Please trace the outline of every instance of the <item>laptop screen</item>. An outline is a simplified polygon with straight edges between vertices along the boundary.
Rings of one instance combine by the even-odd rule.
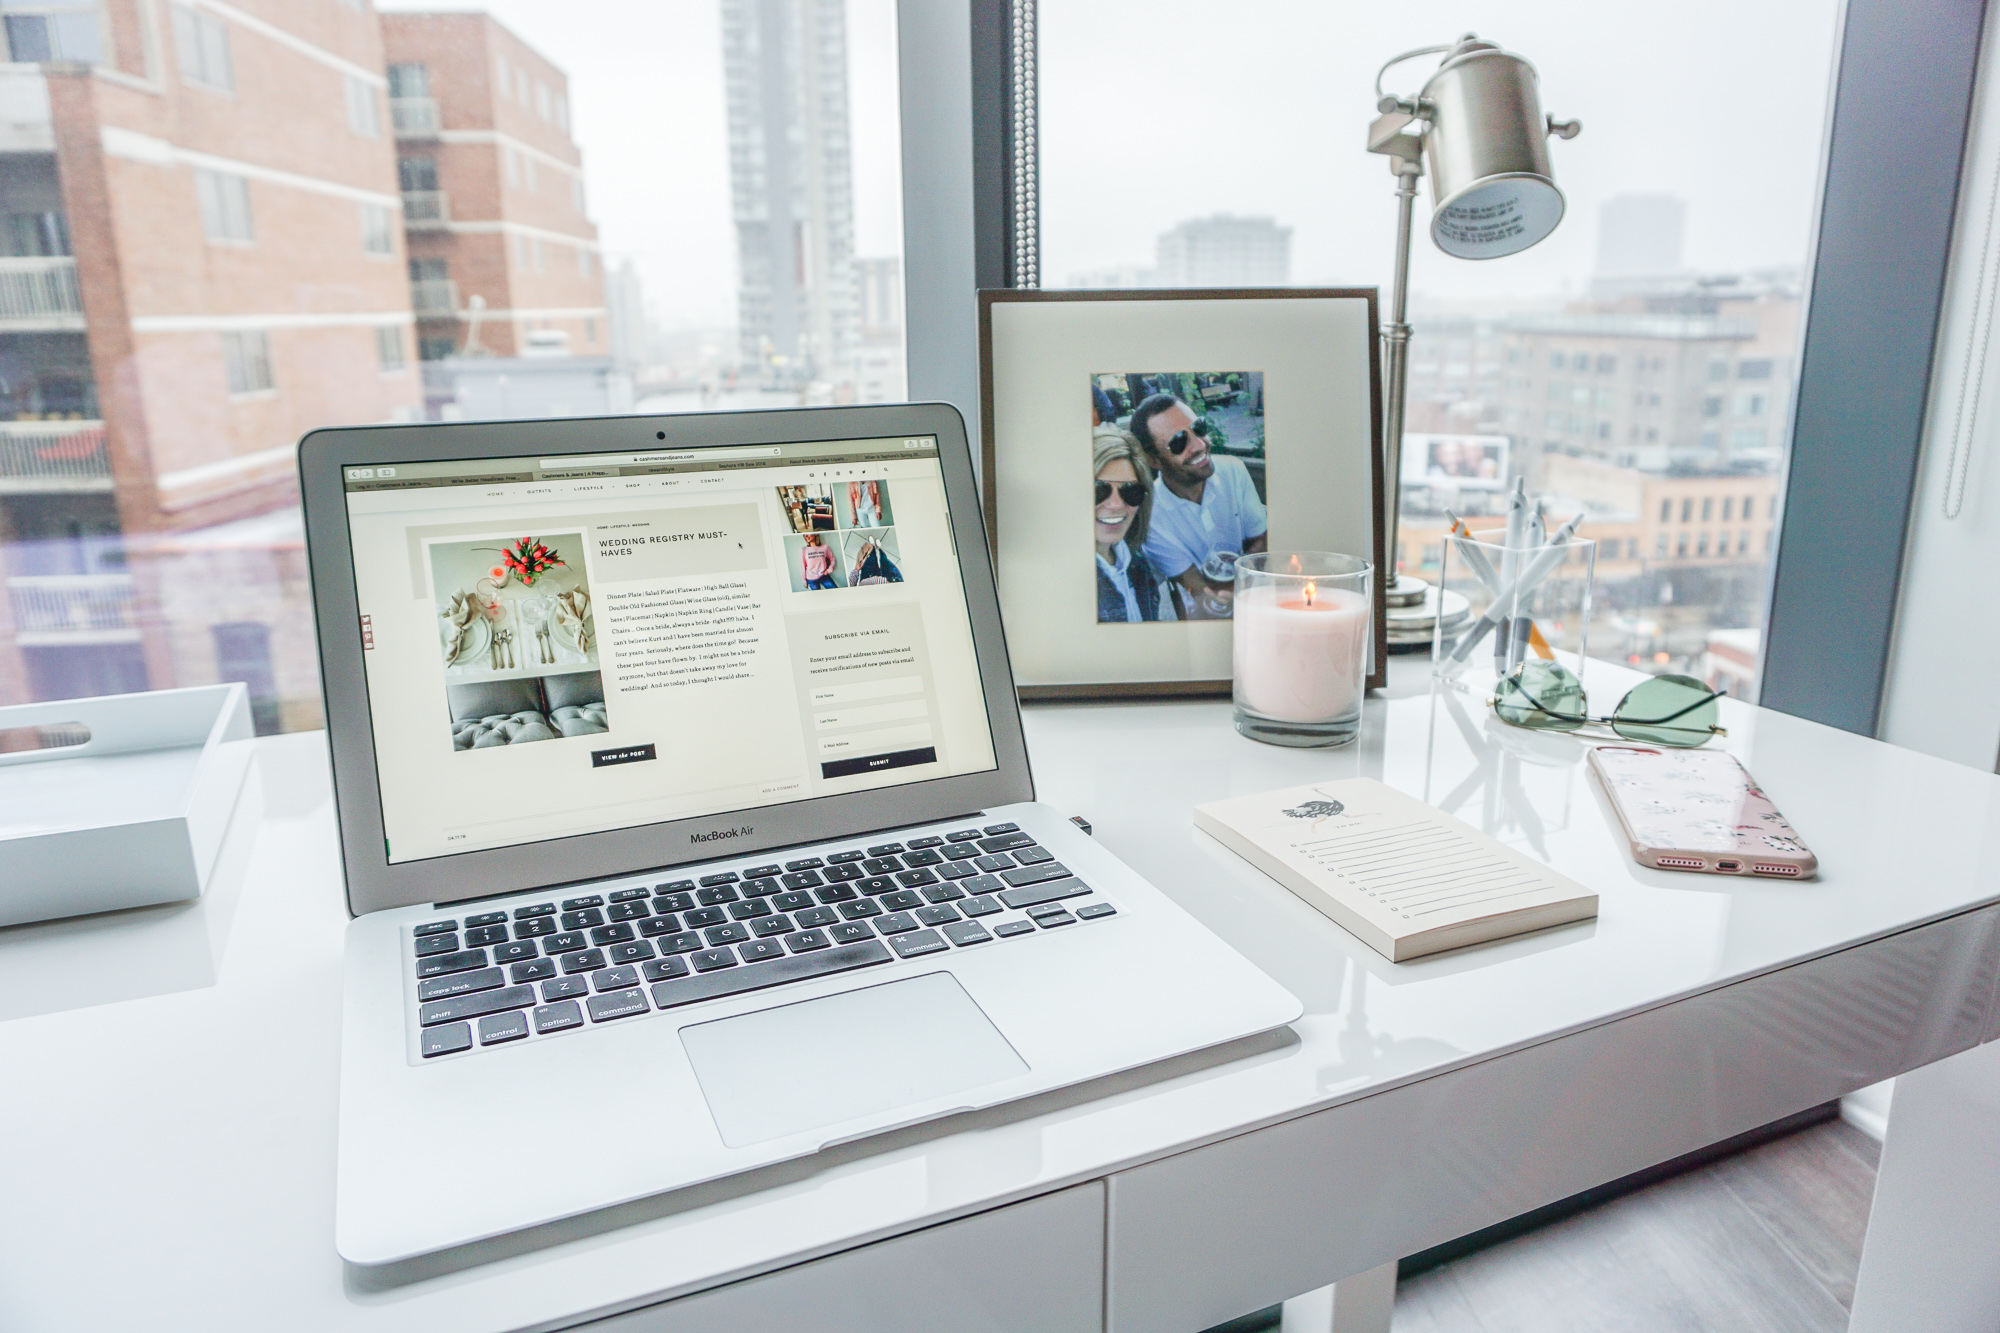
[[[934,436],[350,467],[344,477],[388,861],[398,863],[992,770],[997,765]]]

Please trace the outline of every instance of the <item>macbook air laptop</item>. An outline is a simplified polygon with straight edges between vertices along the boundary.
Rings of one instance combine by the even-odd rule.
[[[1287,1024],[1302,1005],[1034,793],[963,426],[948,406],[902,406],[324,430],[300,444],[304,505],[348,901],[336,1236],[339,1253],[359,1265],[391,1262],[811,1154],[888,1130],[1071,1085]]]

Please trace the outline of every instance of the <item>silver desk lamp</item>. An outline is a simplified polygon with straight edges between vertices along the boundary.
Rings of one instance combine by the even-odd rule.
[[[1399,212],[1390,316],[1381,331],[1387,380],[1383,411],[1383,460],[1387,507],[1387,553],[1392,571],[1396,560],[1401,498],[1400,474],[1408,362],[1407,291],[1416,182],[1428,163],[1433,185],[1432,241],[1445,253],[1463,259],[1497,259],[1529,248],[1551,233],[1563,217],[1566,202],[1553,180],[1547,138],[1573,138],[1582,128],[1576,119],[1561,123],[1542,113],[1537,72],[1527,60],[1469,33],[1454,45],[1425,47],[1402,53],[1384,64],[1376,79],[1378,116],[1369,129],[1368,151],[1391,157]],[[1434,592],[1419,579],[1398,575],[1387,589],[1390,641],[1428,641],[1428,622],[1441,612]],[[1446,57],[1415,96],[1384,94],[1381,80],[1391,67],[1415,57],[1441,53]]]

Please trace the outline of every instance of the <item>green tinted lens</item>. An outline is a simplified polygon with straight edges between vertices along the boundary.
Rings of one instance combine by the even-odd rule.
[[[1704,744],[1712,735],[1719,713],[1718,703],[1709,687],[1695,678],[1677,675],[1663,675],[1643,683],[1626,695],[1614,713],[1611,728],[1618,735],[1628,740],[1669,747],[1690,747]]]
[[[1496,696],[1495,710],[1502,720],[1517,726],[1568,731],[1576,729],[1584,722],[1585,697],[1580,679],[1553,662],[1533,660],[1524,663],[1515,673],[1500,683]]]

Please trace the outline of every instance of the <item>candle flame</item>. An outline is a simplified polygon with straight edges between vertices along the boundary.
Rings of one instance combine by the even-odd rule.
[[[1306,605],[1310,606],[1314,603],[1315,585],[1313,582],[1309,581],[1305,584],[1304,591],[1304,598]]]
[[[1291,573],[1296,574],[1302,572],[1300,562],[1296,554],[1294,554],[1290,557],[1289,564]]]

